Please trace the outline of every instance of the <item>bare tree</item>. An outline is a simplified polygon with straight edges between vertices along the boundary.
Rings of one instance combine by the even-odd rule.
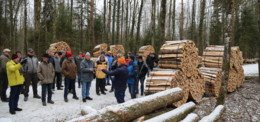
[[[167,1],[165,0],[161,0],[161,9],[159,23],[160,27],[159,25],[160,31],[160,40],[162,44],[165,40],[165,27],[166,13],[166,5]]]
[[[155,46],[155,35],[156,33],[155,26],[156,22],[155,24],[155,18],[156,14],[155,16],[156,12],[156,1],[154,0],[152,0],[152,8],[151,13],[152,11],[151,15],[151,19],[152,23],[151,21],[152,36],[152,46]]]
[[[111,29],[110,31],[111,27],[111,20],[112,6],[112,0],[109,0],[108,5],[109,3],[109,10],[107,20],[107,35],[108,33],[107,37],[108,35],[107,42],[108,44],[112,42],[111,39]]]
[[[196,24],[195,20],[196,12],[196,0],[193,0],[192,7],[192,15],[191,26],[191,30],[190,37],[194,42],[196,40],[195,35]]]
[[[120,8],[121,4],[120,5],[121,1],[120,3],[121,0],[118,0],[117,3],[117,21],[116,19],[117,23],[117,32],[116,39],[116,43],[119,43],[120,37],[119,32],[120,34],[120,10],[121,6]]]
[[[27,0],[24,0],[24,52],[28,51],[27,50],[28,45],[27,40]]]
[[[179,30],[180,32],[179,31],[180,35],[180,40],[183,40],[184,34],[184,5],[183,0],[181,0],[181,7],[180,20],[180,25]]]
[[[176,0],[173,0],[173,6],[172,15],[173,13],[172,18],[172,40],[176,39],[175,38],[175,20],[176,16],[175,18],[176,12]]]
[[[113,5],[113,13],[112,26],[112,44],[115,44],[115,23],[116,19],[115,21],[116,11],[116,0],[114,0]]]
[[[199,44],[199,55],[202,55],[204,47],[203,31],[204,20],[205,16],[205,10],[206,0],[201,0],[200,3],[201,1],[200,5],[201,3],[200,10],[200,15],[199,28],[199,32],[198,37],[197,44]]]
[[[141,0],[141,5],[140,6],[138,20],[137,27],[137,31],[136,40],[139,47],[141,45],[140,36],[140,28],[141,24],[142,12],[143,8],[144,0]]]
[[[34,25],[35,29],[34,34],[34,38],[36,42],[37,52],[39,52],[40,35],[41,21],[40,22],[41,17],[41,0],[34,0]]]

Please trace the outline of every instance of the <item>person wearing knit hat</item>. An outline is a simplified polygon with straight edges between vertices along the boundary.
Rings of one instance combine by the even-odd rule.
[[[12,114],[16,114],[16,111],[22,111],[22,109],[20,108],[18,108],[19,95],[20,95],[22,88],[22,84],[23,84],[25,80],[23,76],[20,72],[21,69],[23,64],[26,63],[26,60],[24,60],[20,63],[19,64],[20,58],[17,54],[13,54],[12,56],[12,60],[8,61],[6,64],[6,70],[8,79],[8,83],[10,87],[11,90],[10,91],[9,108],[9,112]]]
[[[127,85],[128,71],[126,64],[125,59],[124,57],[121,57],[117,59],[117,62],[118,66],[115,70],[109,71],[105,69],[101,70],[108,75],[113,76],[114,76],[114,81],[113,81],[115,97],[116,97],[118,103],[123,103],[126,101],[124,100],[126,88]]]
[[[75,86],[75,82],[77,74],[77,67],[73,60],[73,57],[71,52],[66,52],[66,55],[67,59],[63,61],[62,66],[62,71],[61,71],[64,76],[65,76],[65,80],[64,97],[64,101],[67,102],[68,102],[68,98],[67,97],[69,92],[69,88],[71,88],[73,95],[73,99],[77,100],[79,99],[76,94]]]
[[[6,92],[8,88],[8,83],[6,71],[6,64],[9,60],[10,62],[10,54],[11,50],[7,48],[3,50],[3,54],[0,57],[0,96],[2,101],[4,102],[8,102],[8,98],[7,97]]]

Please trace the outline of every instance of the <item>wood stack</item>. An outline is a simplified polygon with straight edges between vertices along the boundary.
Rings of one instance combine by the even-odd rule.
[[[146,46],[142,46],[139,50],[138,54],[139,56],[143,56],[145,59],[150,53],[154,53],[155,51],[153,47],[154,46],[148,45],[144,45]]]
[[[221,70],[220,68],[214,68],[203,67],[199,68],[199,70],[203,76],[204,77],[205,87],[205,94],[208,96],[213,96],[217,97],[219,96],[219,92],[221,85],[221,79],[222,75]]]
[[[198,67],[199,61],[198,55],[198,51],[193,42],[189,40],[183,40],[181,41],[166,41],[166,43],[162,46],[160,50],[159,61],[159,67],[164,69],[158,69],[162,71],[155,71],[151,72],[149,77],[147,78],[146,83],[146,91],[147,93],[151,93],[165,90],[174,87],[179,87],[183,89],[184,95],[183,99],[180,101],[176,103],[174,103],[175,106],[179,106],[187,102],[188,98],[190,98],[197,102],[199,102],[204,94],[204,88],[205,84],[202,76],[197,67]]]
[[[69,45],[65,42],[63,41],[59,41],[61,42],[58,42],[51,44],[48,50],[49,52],[53,52],[66,51],[64,52],[68,51],[71,51],[71,49]]]
[[[244,72],[242,67],[243,61],[242,53],[239,48],[240,47],[232,47],[231,49],[229,73],[229,78],[227,84],[227,90],[228,92],[232,92],[236,90],[236,88],[241,86],[243,84],[244,78]],[[223,63],[224,51],[224,46],[215,45],[211,45],[205,49],[203,53],[202,64],[203,65],[206,67],[213,68],[222,68]]]
[[[105,43],[101,43],[103,44],[100,44],[94,47],[93,52],[93,56],[95,57],[99,57],[101,54],[101,52],[105,52],[105,54],[108,50],[108,45]]]
[[[125,50],[123,46],[124,45],[110,45],[110,50],[114,56],[119,53],[121,53],[123,56],[125,54]]]

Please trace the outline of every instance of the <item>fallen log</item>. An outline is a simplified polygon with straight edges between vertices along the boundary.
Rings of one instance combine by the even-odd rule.
[[[220,119],[221,116],[225,109],[226,108],[222,105],[220,105],[216,107],[213,112],[209,114],[209,115],[202,118],[199,122],[215,122]]]
[[[66,52],[67,51],[72,51],[68,43],[67,43],[63,41],[61,41],[51,44],[50,45],[49,50],[48,48],[48,52],[53,52],[51,53],[62,51]]]
[[[140,56],[142,56],[145,60],[146,58],[150,53],[154,53],[155,51],[152,45],[146,45],[139,48],[138,56],[139,55]]]
[[[180,122],[198,122],[199,120],[199,116],[198,115],[194,113],[189,113],[191,114],[188,114],[186,118],[185,118]]]
[[[181,106],[171,111],[166,113],[153,118],[145,121],[143,122],[177,122],[183,119],[184,117],[185,119],[185,116],[195,109],[195,103],[191,102],[184,104]]]
[[[102,109],[97,111],[97,113],[90,114],[76,119],[71,120],[71,122],[80,121],[84,122],[95,121],[97,122],[102,121],[115,121],[122,122],[131,121],[142,116],[150,113],[154,111],[172,104],[174,102],[178,101],[182,98],[183,94],[181,88],[173,88],[168,90],[144,97],[131,100],[121,104],[108,106]]]
[[[115,56],[119,53],[123,55],[125,54],[125,50],[123,46],[124,45],[110,45],[110,50],[113,55],[114,56]]]

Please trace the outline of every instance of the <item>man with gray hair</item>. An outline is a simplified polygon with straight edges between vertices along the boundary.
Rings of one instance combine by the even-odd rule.
[[[11,50],[9,49],[5,49],[4,48],[3,53],[0,57],[0,96],[2,101],[4,102],[8,102],[8,99],[6,93],[8,86],[8,82],[6,70],[6,64],[9,60],[10,62],[10,54]]]

